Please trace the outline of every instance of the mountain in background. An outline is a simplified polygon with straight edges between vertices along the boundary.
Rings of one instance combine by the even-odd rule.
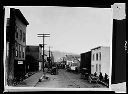
[[[52,51],[52,53],[54,57],[54,61],[56,62],[60,60],[60,58],[65,57],[67,56],[65,55],[71,55],[79,57],[81,56],[78,54],[71,53],[58,51]],[[45,52],[47,55],[48,56],[49,55],[49,51],[45,51]]]

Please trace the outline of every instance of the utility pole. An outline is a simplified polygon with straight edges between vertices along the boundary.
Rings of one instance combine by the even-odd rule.
[[[50,68],[52,65],[52,52],[50,50],[51,47],[49,45],[49,62]]]
[[[44,69],[44,57],[45,53],[44,55],[44,49],[46,44],[44,44],[44,38],[47,37],[51,37],[47,35],[51,35],[49,34],[37,34],[38,36],[36,37],[42,37],[43,39],[43,63],[42,61],[43,65],[43,74],[45,72]],[[45,74],[44,75],[45,77]]]
[[[49,64],[49,69],[51,66],[51,61],[50,50],[50,45],[49,48],[49,62],[48,60]]]
[[[52,57],[51,62],[51,66],[54,62],[54,57],[52,51],[51,53],[51,59]]]

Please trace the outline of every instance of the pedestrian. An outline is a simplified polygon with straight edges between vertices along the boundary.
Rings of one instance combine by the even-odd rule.
[[[100,71],[99,79],[102,80],[103,80],[103,77],[101,72]]]
[[[108,78],[108,76],[105,72],[105,78],[104,76],[105,82],[107,82]]]
[[[94,76],[97,76],[97,73],[95,71]]]

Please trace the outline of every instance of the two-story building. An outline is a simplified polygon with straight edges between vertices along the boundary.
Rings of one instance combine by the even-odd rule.
[[[106,47],[100,46],[92,49],[91,50],[91,74],[94,74],[96,72],[99,76],[100,71],[102,74],[103,75],[105,75],[105,72],[108,76],[110,72],[110,47]]]
[[[80,57],[81,56],[80,66],[80,70],[83,70],[81,69],[86,68],[88,73],[90,74],[91,72],[91,51],[87,51],[89,52],[81,53]]]
[[[76,70],[80,67],[80,63],[79,58],[81,58],[76,56],[70,55],[66,55],[66,69],[69,70]]]
[[[38,46],[28,45],[26,47],[26,70],[27,72],[36,71],[40,71],[42,68],[42,49],[41,45]]]

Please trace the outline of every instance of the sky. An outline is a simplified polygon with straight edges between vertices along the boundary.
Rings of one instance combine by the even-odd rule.
[[[112,9],[110,8],[101,8],[81,7],[70,7],[50,6],[37,6],[39,7],[29,6],[30,7],[24,6],[20,7],[18,6],[12,7],[15,8],[20,9],[20,10],[26,19],[29,23],[26,30],[26,45],[35,45],[42,44],[43,41],[41,37],[37,37],[37,34],[44,34],[42,33],[50,34],[50,37],[46,37],[45,39],[46,49],[48,49],[48,46],[51,46],[51,50],[55,50],[59,51],[79,54],[82,53],[89,51],[89,50],[98,46],[110,46],[111,42],[112,32]],[[9,7],[6,7],[6,9],[9,9]]]

